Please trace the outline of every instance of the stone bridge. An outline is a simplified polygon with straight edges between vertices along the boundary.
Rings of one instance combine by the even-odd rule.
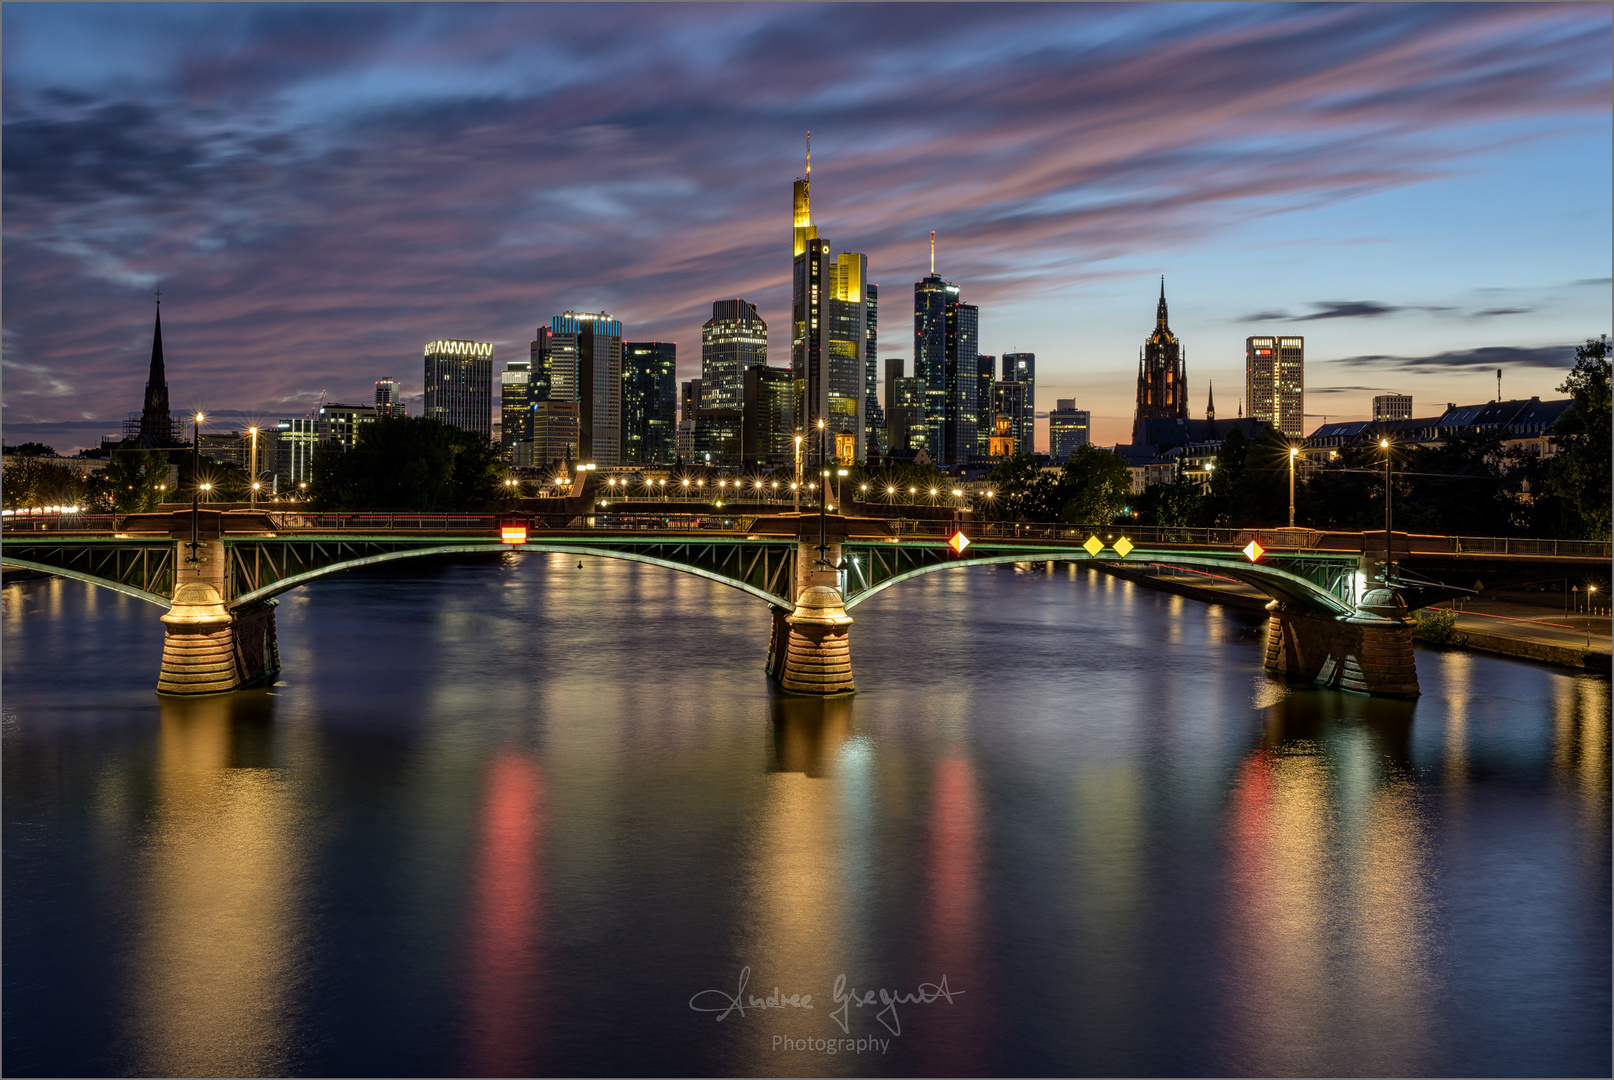
[[[1344,689],[1396,696],[1417,695],[1408,610],[1478,587],[1606,572],[1610,545],[1566,541],[1455,538],[1393,534],[1387,573],[1385,534],[1273,530],[1164,529],[980,523],[954,524],[812,514],[603,512],[550,523],[534,515],[348,514],[187,509],[122,517],[8,518],[0,547],[5,566],[38,570],[111,588],[164,607],[165,647],[158,691],[169,694],[221,693],[272,677],[279,667],[273,611],[277,594],[329,574],[404,557],[517,550],[601,556],[653,564],[717,581],[768,602],[774,614],[766,671],[788,692],[821,695],[852,692],[848,611],[884,590],[919,575],[958,566],[1053,561],[1171,565],[1204,569],[1247,583],[1270,596],[1267,668]]]

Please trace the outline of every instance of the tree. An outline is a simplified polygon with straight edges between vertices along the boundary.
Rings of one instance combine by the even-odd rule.
[[[1550,472],[1550,489],[1557,495],[1570,527],[1585,538],[1607,540],[1611,533],[1611,427],[1610,344],[1606,334],[1577,348],[1575,366],[1558,390],[1569,394],[1573,400],[1554,428],[1558,448]]]
[[[0,480],[5,508],[22,509],[49,506],[78,505],[85,501],[87,487],[84,473],[75,465],[41,456],[22,456],[8,459],[4,465],[3,476]]]
[[[1142,525],[1165,527],[1181,527],[1190,525],[1197,519],[1204,496],[1199,483],[1186,477],[1183,460],[1179,456],[1175,476],[1171,482],[1152,484],[1147,487],[1140,497],[1134,500],[1134,507]]]
[[[1097,525],[1108,525],[1126,508],[1132,497],[1131,474],[1124,460],[1113,452],[1085,443],[1073,453],[1062,468],[1059,494],[1061,498],[1059,520],[1070,523]]]
[[[1032,521],[1050,521],[1056,519],[1060,502],[1056,501],[1060,482],[1058,474],[1041,469],[1030,454],[1018,454],[998,464],[989,476],[993,498],[977,497],[974,507],[984,520]]]
[[[335,445],[322,445],[315,450],[309,496],[315,508],[437,511],[490,509],[513,502],[514,497],[503,483],[504,471],[496,448],[485,437],[423,417],[382,417],[360,429],[355,447],[347,452]]]
[[[155,511],[162,500],[162,487],[166,482],[169,470],[167,455],[163,451],[148,449],[121,449],[113,451],[105,469],[91,481],[94,501],[103,508],[122,514]]]
[[[8,455],[25,456],[37,456],[52,457],[56,456],[55,448],[45,444],[34,442],[26,442],[15,446],[4,446],[4,453]]]

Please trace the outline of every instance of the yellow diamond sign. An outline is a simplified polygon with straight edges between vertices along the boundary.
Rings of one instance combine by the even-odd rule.
[[[960,530],[949,539],[948,543],[957,553],[961,555],[970,542]]]
[[[1088,539],[1082,546],[1091,556],[1096,556],[1104,545],[1095,535],[1091,535]]]
[[[1257,562],[1264,553],[1265,549],[1261,547],[1257,541],[1253,540],[1242,551],[1249,559],[1252,563]]]
[[[1117,553],[1124,558],[1134,549],[1134,545],[1127,538],[1123,536],[1115,542],[1113,546]]]

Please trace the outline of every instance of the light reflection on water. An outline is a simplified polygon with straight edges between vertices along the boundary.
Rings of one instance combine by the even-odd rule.
[[[754,601],[695,578],[630,564],[512,556],[343,575],[287,595],[278,615],[285,674],[271,690],[179,703],[151,695],[162,640],[154,607],[67,581],[7,585],[4,596],[5,1046],[8,1072],[110,1074],[681,1072],[724,1074],[1225,1074],[1608,1073],[1609,683],[1463,653],[1419,652],[1425,696],[1415,704],[1375,701],[1275,683],[1260,673],[1259,620],[1069,568],[990,568],[918,578],[854,610],[858,695],[819,703],[771,695],[760,672],[768,616]],[[946,975],[955,1001],[900,1005],[897,1036],[867,1007],[847,1011],[848,1035],[888,1039],[883,1056],[779,1048],[775,1037],[840,1038],[829,991],[840,974],[854,987],[908,991]],[[752,993],[813,993],[815,1009],[752,1010],[721,1021],[687,1008],[696,991],[734,987],[746,967]]]

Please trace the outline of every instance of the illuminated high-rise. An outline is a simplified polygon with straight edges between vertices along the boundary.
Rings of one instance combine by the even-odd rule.
[[[934,233],[931,240],[931,273],[914,285],[914,368],[923,396],[925,431],[923,447],[937,465],[947,466],[962,464],[978,452],[977,429],[980,392],[978,309],[961,301],[959,288],[935,273]]]
[[[536,361],[532,365],[533,400],[578,403],[577,457],[583,462],[605,467],[619,465],[622,445],[622,324],[605,313],[581,313],[570,311],[552,317],[549,328],[540,328],[531,349]]]
[[[677,421],[676,344],[671,342],[628,342],[623,345],[622,409],[623,413],[622,463],[634,465],[671,464],[675,459]]]
[[[1055,463],[1066,461],[1077,448],[1090,442],[1091,411],[1075,409],[1075,399],[1057,399],[1055,408],[1049,413],[1050,429],[1050,456]]]
[[[816,436],[820,418],[826,422],[829,435],[852,434],[860,460],[864,452],[864,398],[866,391],[870,320],[866,256],[850,252],[834,257],[828,239],[820,239],[810,217],[810,151],[806,175],[795,182],[793,209],[793,249],[792,372],[797,398],[796,422],[800,431]]]
[[[1304,338],[1298,336],[1252,337],[1246,338],[1246,401],[1250,416],[1268,423],[1287,436],[1298,438],[1303,435],[1303,384]]]
[[[528,423],[532,401],[531,388],[531,362],[525,359],[508,362],[500,375],[500,413],[501,417],[500,438],[501,448],[506,458],[513,460],[517,444],[531,437]],[[378,401],[380,392],[378,383]]]
[[[743,374],[748,367],[767,362],[767,324],[760,316],[755,305],[742,299],[713,300],[711,318],[702,326],[702,381],[708,408],[735,409],[740,407]]]
[[[407,414],[401,398],[401,385],[395,378],[384,377],[375,382],[375,405],[377,416],[384,417],[401,417]]]
[[[865,443],[878,447],[884,443],[886,422],[878,394],[878,366],[877,353],[878,331],[878,284],[868,283],[866,290],[865,310],[866,314],[864,421]]]
[[[424,415],[429,418],[492,438],[492,343],[449,339],[442,339],[426,343],[424,354]]]
[[[1003,354],[1001,368],[1001,381],[1019,384],[1025,387],[1018,413],[1013,415],[1017,452],[1027,454],[1034,453],[1035,428],[1035,353],[1015,352]]]

